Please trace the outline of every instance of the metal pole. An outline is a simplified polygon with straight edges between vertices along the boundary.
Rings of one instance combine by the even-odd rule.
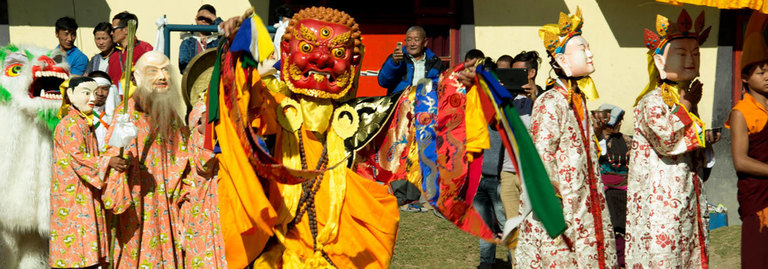
[[[164,52],[166,56],[170,59],[170,32],[175,31],[208,32],[214,33],[218,32],[218,25],[194,25],[172,24],[167,24],[164,28]],[[276,29],[272,26],[267,26],[268,33],[275,33]]]

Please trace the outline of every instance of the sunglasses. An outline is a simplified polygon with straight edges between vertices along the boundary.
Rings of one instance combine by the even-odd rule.
[[[196,18],[196,20],[205,22],[209,24],[213,24],[213,21],[209,18],[201,16],[200,16]]]

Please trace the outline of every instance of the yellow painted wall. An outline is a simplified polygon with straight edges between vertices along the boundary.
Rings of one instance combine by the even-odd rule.
[[[583,35],[588,42],[594,55],[594,62],[596,70],[592,75],[601,97],[595,101],[590,101],[588,105],[592,110],[604,103],[618,105],[626,111],[625,120],[622,126],[622,132],[632,134],[633,123],[632,106],[638,94],[648,82],[646,63],[647,48],[642,44],[643,28],[655,29],[656,14],[661,14],[675,21],[682,8],[647,0],[567,0],[563,1],[549,0],[484,0],[474,2],[476,46],[487,55],[495,59],[504,54],[514,56],[521,51],[534,49],[538,51],[542,58],[537,83],[543,87],[551,69],[542,41],[538,36],[538,28],[547,23],[556,23],[560,11],[570,14],[576,11],[577,5],[581,8],[584,20]],[[706,21],[705,25],[712,26],[712,30],[707,41],[701,49],[701,59],[700,78],[704,85],[703,97],[699,105],[702,120],[709,125],[712,118],[712,113],[719,18],[719,9],[687,5],[685,7],[694,20],[701,10],[705,11]]]
[[[200,6],[207,3],[213,5],[216,9],[218,16],[225,20],[231,17],[241,15],[249,6],[253,6],[257,14],[266,20],[269,10],[269,2],[265,0],[205,0],[201,1],[179,0],[82,0],[72,1],[50,0],[8,0],[10,42],[16,44],[32,44],[48,48],[53,48],[59,44],[54,34],[54,24],[57,19],[64,16],[74,17],[78,23],[79,27],[75,44],[90,58],[95,54],[99,52],[93,41],[93,28],[97,23],[102,21],[111,22],[111,18],[118,13],[126,10],[137,15],[139,22],[137,33],[138,38],[155,46],[157,27],[154,22],[165,13],[169,24],[194,24],[194,18]],[[178,62],[178,49],[181,42],[180,32],[171,32],[171,61],[175,66]],[[178,83],[180,75],[173,80]]]

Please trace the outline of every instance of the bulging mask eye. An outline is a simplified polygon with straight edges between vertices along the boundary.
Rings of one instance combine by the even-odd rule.
[[[5,75],[9,77],[13,77],[17,76],[21,73],[22,69],[22,65],[20,64],[12,64],[7,67],[6,66]]]
[[[299,45],[300,50],[304,53],[310,53],[313,49],[314,47],[310,44],[302,41]]]
[[[332,32],[329,28],[322,28],[320,31],[320,35],[322,38],[326,38],[330,37],[330,36]]]
[[[333,56],[339,58],[343,58],[345,55],[345,49],[343,48],[334,48],[332,51]]]

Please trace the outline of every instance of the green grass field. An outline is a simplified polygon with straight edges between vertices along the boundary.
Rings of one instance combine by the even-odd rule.
[[[454,227],[452,223],[437,217],[431,212],[415,213],[401,212],[401,218],[398,237],[390,268],[435,268],[439,269],[468,268],[476,268],[479,263],[479,254],[478,239]],[[711,231],[710,238],[710,268],[717,269],[731,269],[740,267],[740,236],[741,226],[730,226]],[[494,268],[508,268],[506,248],[498,245],[496,253],[497,262],[505,262],[501,264],[496,264]]]

